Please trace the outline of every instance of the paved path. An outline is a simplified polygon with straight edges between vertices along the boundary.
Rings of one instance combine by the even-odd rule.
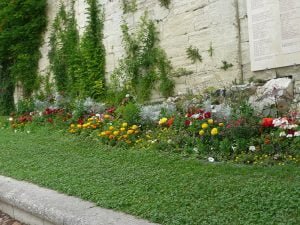
[[[26,224],[20,223],[20,222],[13,219],[6,214],[4,214],[4,213],[0,211],[0,225],[24,225]]]
[[[19,220],[28,224],[50,225],[158,225],[141,219],[119,212],[98,207],[93,203],[59,193],[55,191],[40,187],[27,182],[19,181],[8,177],[0,176],[0,210],[10,215]]]

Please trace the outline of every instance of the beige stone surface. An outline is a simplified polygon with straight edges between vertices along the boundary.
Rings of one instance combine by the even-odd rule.
[[[300,66],[296,65],[288,67],[252,72],[251,69],[247,12],[247,0],[171,0],[170,10],[161,7],[158,0],[137,0],[137,12],[123,15],[121,0],[99,0],[103,7],[105,15],[104,32],[104,44],[107,52],[106,59],[106,63],[107,79],[109,80],[110,75],[117,66],[119,61],[124,55],[124,50],[122,46],[122,35],[120,26],[125,20],[128,24],[133,32],[137,26],[140,18],[147,10],[150,18],[157,21],[157,27],[160,33],[160,45],[165,50],[175,69],[184,68],[194,72],[189,76],[185,76],[185,81],[175,79],[176,84],[175,93],[195,89],[195,90],[202,89],[208,86],[214,86],[222,87],[226,84],[231,84],[233,80],[239,80],[242,76],[246,82],[250,77],[261,79],[269,79],[277,77],[292,75],[295,80],[300,80]],[[39,64],[39,69],[42,74],[47,72],[49,61],[47,57],[49,50],[49,45],[48,41],[51,29],[51,24],[58,9],[59,0],[48,0],[48,10],[49,24],[45,37],[44,45],[41,47],[42,57]],[[75,5],[76,17],[80,34],[83,33],[86,22],[86,5],[85,0],[76,0]],[[198,48],[203,58],[203,62],[194,64],[186,57],[186,48],[191,45]],[[235,65],[227,71],[220,69],[223,60]],[[212,43],[214,53],[211,58],[207,51]],[[63,1],[68,4],[69,0]]]

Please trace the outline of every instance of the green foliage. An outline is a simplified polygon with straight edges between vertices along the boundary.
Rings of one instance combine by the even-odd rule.
[[[230,68],[233,67],[233,64],[229,63],[226,61],[222,61],[223,65],[221,68],[222,69],[225,71],[226,71]]]
[[[26,99],[25,99],[18,101],[17,106],[17,113],[21,115],[22,114],[24,114],[32,112],[36,109],[35,108],[33,100],[30,98]]]
[[[209,54],[210,57],[212,57],[214,52],[214,49],[211,42],[209,49],[207,50]]]
[[[137,10],[137,5],[136,0],[122,0],[122,4],[123,12],[124,14],[136,12]]]
[[[53,25],[54,30],[50,39],[51,45],[51,50],[49,56],[53,73],[55,78],[57,89],[59,92],[63,92],[69,96],[83,99],[90,96],[94,99],[102,99],[105,94],[105,49],[102,41],[103,39],[103,26],[104,16],[96,0],[87,0],[88,6],[87,10],[88,14],[88,24],[81,41],[76,27],[76,22],[74,14],[74,9],[67,13],[64,5],[62,5]]]
[[[115,84],[119,85],[119,88],[123,88],[136,97],[138,102],[144,102],[150,99],[152,91],[156,88],[165,97],[172,95],[174,87],[174,82],[169,77],[172,71],[172,67],[170,62],[167,58],[166,54],[158,45],[159,41],[158,34],[154,22],[148,19],[147,13],[141,19],[137,33],[133,34],[129,34],[129,28],[126,23],[122,25],[123,39],[126,54],[124,59],[121,60],[119,67],[114,72],[113,76],[115,80]]]
[[[162,6],[168,9],[169,9],[169,8],[171,1],[172,0],[159,0],[159,1],[161,5]]]
[[[196,63],[197,61],[202,62],[202,57],[200,53],[199,54],[199,49],[195,47],[191,46],[190,47],[186,49],[186,51],[188,58],[193,62],[191,63]]]
[[[0,1],[0,114],[6,114],[14,109],[13,98],[14,87],[18,81],[23,87],[25,97],[29,97],[33,91],[38,88],[37,75],[38,62],[40,55],[39,48],[41,44],[42,34],[46,25],[46,0],[27,0],[3,1]]]
[[[130,124],[135,124],[139,123],[140,119],[140,107],[136,104],[132,102],[129,102],[128,104],[119,107],[116,112],[118,116],[120,116],[122,119]]]

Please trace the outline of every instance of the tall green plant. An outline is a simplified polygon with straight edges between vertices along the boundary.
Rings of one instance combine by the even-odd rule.
[[[168,60],[165,51],[159,47],[159,41],[158,34],[155,24],[152,20],[149,20],[146,13],[141,19],[137,33],[129,33],[129,27],[125,23],[121,26],[123,34],[123,42],[126,54],[124,59],[120,60],[120,66],[115,71],[113,75],[117,80],[117,83],[123,83],[122,87],[135,96],[139,102],[144,102],[150,99],[152,91],[156,88],[165,97],[172,95],[174,87],[174,83],[169,76],[171,74],[172,68],[170,61]]]
[[[38,88],[37,75],[38,61],[40,57],[39,46],[41,45],[42,35],[46,25],[46,0],[25,0],[3,1],[0,1],[0,114],[8,114],[14,107],[13,96],[15,85],[18,81],[23,87],[25,97],[29,97],[34,90]]]
[[[103,28],[104,16],[96,0],[87,0],[88,6],[87,10],[88,18],[86,29],[82,38],[80,40],[76,23],[73,6],[71,8],[70,12],[67,12],[63,3],[53,25],[53,32],[50,39],[51,49],[49,56],[51,64],[51,68],[55,78],[58,91],[75,98],[82,98],[91,97],[95,99],[103,98],[105,91],[105,49],[102,41],[103,39]]]

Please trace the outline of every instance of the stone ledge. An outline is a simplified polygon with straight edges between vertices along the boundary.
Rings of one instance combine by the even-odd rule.
[[[98,207],[94,204],[74,197],[67,196],[51,190],[39,187],[29,183],[12,179],[6,177],[0,176],[0,210],[21,221],[30,225],[156,225],[129,215]]]

